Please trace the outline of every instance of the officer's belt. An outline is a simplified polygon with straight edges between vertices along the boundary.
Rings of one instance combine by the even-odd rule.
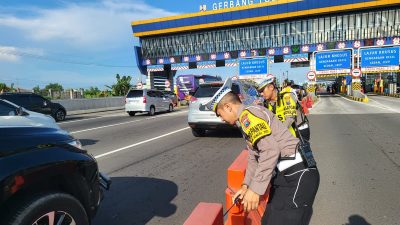
[[[290,156],[290,158],[296,158],[292,160],[280,160],[278,164],[277,163],[277,167],[279,171],[283,171],[299,163],[303,162],[303,160],[301,155],[298,151],[296,154]]]

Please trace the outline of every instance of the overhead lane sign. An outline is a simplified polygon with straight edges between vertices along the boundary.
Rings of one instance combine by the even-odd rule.
[[[400,58],[400,47],[396,46],[391,47],[373,48],[368,48],[360,49],[361,62],[360,65],[362,72],[370,72],[391,71],[395,71],[399,70]]]
[[[239,76],[240,78],[244,77],[249,78],[256,78],[265,77],[268,73],[268,62],[267,58],[252,58],[248,59],[240,59],[239,62]]]
[[[344,51],[339,51],[323,52],[319,52],[315,54],[316,60],[316,69],[319,70],[333,70],[346,69],[350,69],[351,67],[351,53],[348,49]]]

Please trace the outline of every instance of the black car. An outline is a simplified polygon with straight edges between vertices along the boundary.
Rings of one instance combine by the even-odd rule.
[[[57,224],[64,225],[69,224],[88,225],[96,213],[102,198],[103,189],[108,189],[111,183],[107,177],[99,172],[96,160],[80,147],[80,143],[66,132],[60,129],[41,127],[28,127],[0,127],[0,225],[42,225]]]
[[[15,104],[23,107],[31,111],[40,113],[50,115],[57,121],[64,121],[67,113],[66,110],[62,105],[58,103],[54,103],[47,99],[46,99],[39,95],[32,93],[4,93],[0,94],[0,98],[7,100]]]

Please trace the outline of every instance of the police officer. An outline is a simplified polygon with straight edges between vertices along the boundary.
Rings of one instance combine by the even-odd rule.
[[[262,221],[263,225],[308,225],[312,214],[312,206],[319,184],[319,174],[317,168],[307,166],[303,157],[297,149],[300,140],[293,136],[289,131],[277,118],[273,113],[261,106],[244,106],[238,96],[231,91],[231,82],[229,78],[206,105],[207,107],[215,112],[217,116],[227,123],[239,126],[248,145],[249,151],[248,163],[242,188],[236,193],[234,198],[239,197],[246,211],[256,210],[259,202],[260,196],[264,195],[270,182],[272,186],[266,212],[263,216]]]
[[[275,82],[275,77],[272,75],[268,75],[265,79],[260,82],[257,88],[259,93],[263,96],[264,100],[264,106],[274,113],[279,119],[282,122],[289,128],[289,130],[294,136],[299,137],[300,134],[305,140],[310,141],[310,133],[309,122],[303,111],[302,107],[297,98],[297,96],[289,84],[279,92],[277,88]]]

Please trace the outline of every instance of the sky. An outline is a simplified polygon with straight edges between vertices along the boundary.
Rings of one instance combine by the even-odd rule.
[[[106,85],[114,84],[116,74],[133,76],[132,85],[145,78],[140,73],[136,65],[134,50],[134,46],[139,45],[139,39],[132,36],[131,21],[162,17],[199,11],[199,5],[206,4],[208,9],[212,9],[212,3],[219,1],[217,0],[77,0],[0,0],[0,83],[13,84],[18,87],[30,89],[38,85],[42,88],[49,83],[56,82],[62,84],[64,88],[88,88],[94,86],[104,90]],[[290,69],[289,63],[281,63],[271,65],[271,73],[279,76],[289,70],[289,78],[299,82],[304,80],[308,68],[296,69]],[[223,68],[182,70],[177,74],[205,74],[218,75],[224,78],[236,74],[237,68]]]

